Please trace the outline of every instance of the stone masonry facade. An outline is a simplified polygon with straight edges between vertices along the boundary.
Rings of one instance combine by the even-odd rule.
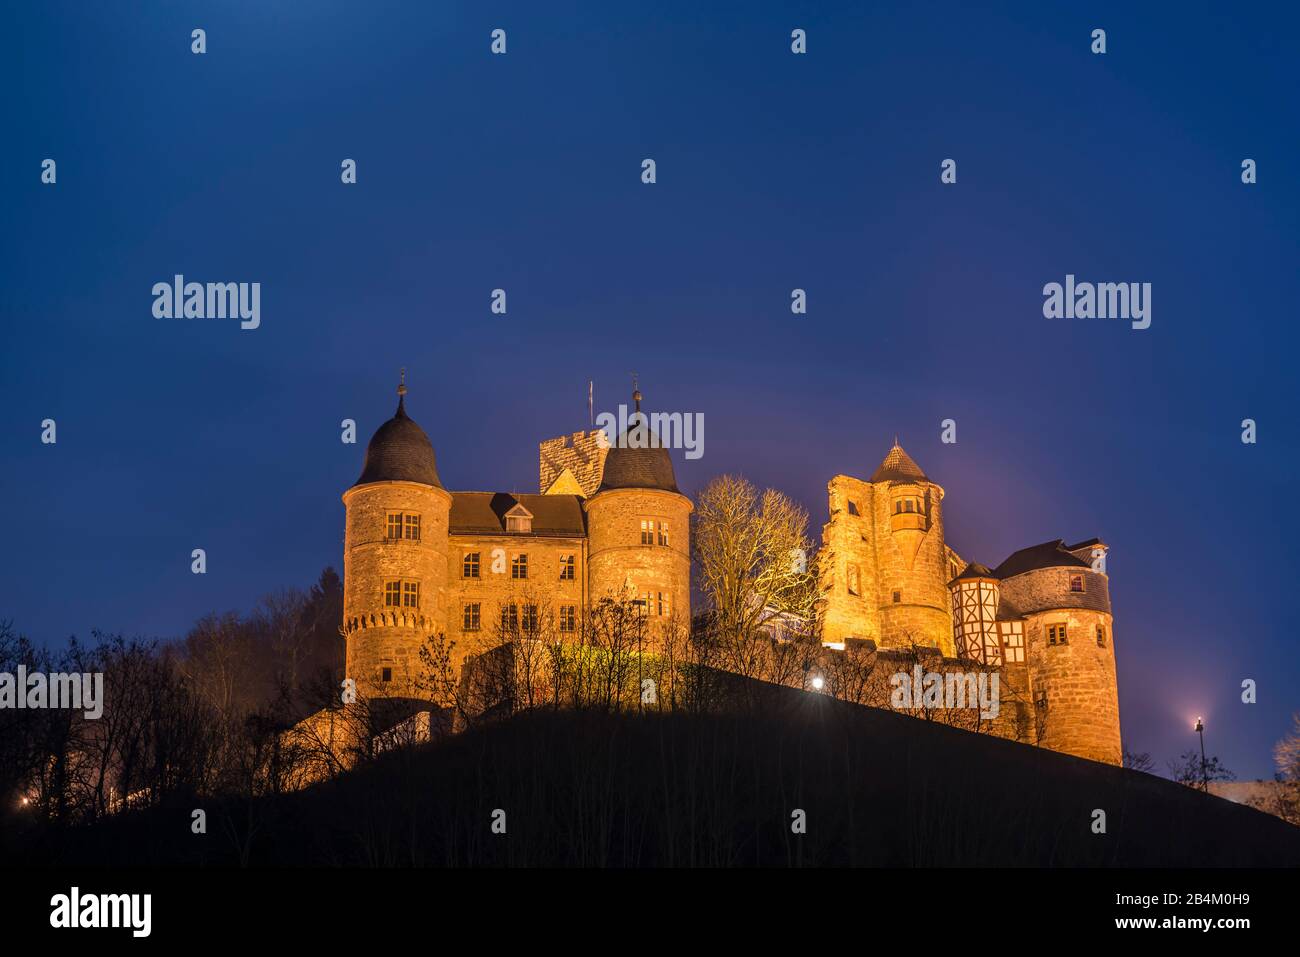
[[[600,485],[609,443],[603,429],[585,432],[578,432],[544,441],[539,446],[539,490],[544,494],[565,478],[564,474],[567,470],[577,489],[574,489],[566,482],[557,491],[570,491],[588,497],[594,495]]]
[[[841,653],[865,643],[881,652],[914,650],[931,656],[931,668],[954,673],[971,666],[1001,668],[1006,685],[1017,690],[1017,713],[1026,706],[1032,709],[1028,742],[1105,763],[1120,764],[1122,756],[1112,618],[1105,558],[1107,547],[1096,538],[1070,546],[1059,540],[1021,549],[994,569],[963,561],[944,539],[944,489],[931,481],[897,444],[869,481],[838,474],[828,484],[829,518],[823,529],[821,614],[823,645]],[[1019,738],[1026,722],[1017,722]]]
[[[459,675],[467,655],[527,632],[576,636],[589,609],[606,597],[638,602],[653,628],[691,621],[690,499],[678,490],[666,450],[632,450],[608,443],[603,432],[576,432],[539,445],[539,494],[452,492],[441,487],[430,443],[399,402],[398,414],[372,438],[361,480],[345,493],[344,631],[347,642],[347,675],[367,694],[380,698],[412,697],[420,647],[430,634],[443,634],[454,644],[452,667]],[[891,663],[924,661],[927,671],[999,671],[1011,707],[991,727],[994,734],[1117,765],[1121,752],[1113,630],[1103,543],[1095,539],[1068,546],[1060,539],[1017,551],[995,569],[963,561],[944,539],[945,492],[896,444],[869,480],[838,474],[828,484],[829,517],[822,531],[819,667],[831,684],[847,680],[868,653],[875,680],[888,679]]]

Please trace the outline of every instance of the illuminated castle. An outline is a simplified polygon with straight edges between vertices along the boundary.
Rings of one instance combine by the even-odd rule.
[[[395,415],[377,430],[369,444],[360,478],[342,495],[346,510],[344,569],[344,626],[347,674],[370,696],[399,696],[419,671],[419,648],[428,634],[443,633],[454,641],[461,657],[480,634],[536,631],[538,614],[551,614],[557,634],[577,633],[588,605],[605,597],[632,598],[655,625],[690,618],[689,499],[678,491],[669,452],[663,447],[610,447],[602,430],[580,433],[542,443],[540,494],[446,491],[440,479],[429,437],[406,413],[403,385]],[[640,411],[641,393],[633,396]]]
[[[344,599],[347,675],[371,698],[402,697],[420,668],[419,649],[429,634],[445,634],[461,650],[453,665],[459,675],[465,650],[483,633],[518,634],[535,629],[540,608],[553,616],[559,637],[579,631],[587,608],[604,597],[632,598],[653,622],[690,621],[689,499],[679,491],[667,449],[610,444],[602,431],[580,432],[541,443],[539,494],[449,491],[442,485],[429,437],[406,413],[403,385],[395,415],[374,432],[359,479],[342,496],[346,508]],[[1054,541],[1017,551],[994,569],[963,561],[944,539],[944,493],[896,443],[868,481],[839,474],[828,483],[830,516],[821,536],[821,641],[826,654],[873,646],[884,656],[923,649],[947,671],[972,662],[997,670],[1033,712],[1021,716],[1031,729],[1007,736],[1100,761],[1120,763],[1120,744],[1116,679],[1104,544],[1095,539],[1070,545]]]
[[[871,641],[880,650],[932,648],[953,668],[955,659],[1000,668],[1006,681],[1023,692],[1034,710],[1028,740],[1041,746],[1113,764],[1121,763],[1121,748],[1111,610],[1105,568],[1106,545],[1096,538],[1069,545],[1058,539],[1016,551],[994,569],[961,559],[944,539],[944,493],[896,443],[867,482],[841,474],[828,483],[830,517],[822,532],[823,643],[840,650],[857,641]]]

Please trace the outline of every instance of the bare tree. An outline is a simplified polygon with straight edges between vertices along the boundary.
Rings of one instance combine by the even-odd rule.
[[[269,676],[274,682],[287,684],[292,692],[297,690],[301,670],[307,660],[311,633],[309,624],[304,618],[307,607],[307,597],[301,590],[289,588],[279,590],[263,596],[254,614],[252,624],[266,643],[275,666],[274,673]]]
[[[1122,756],[1122,766],[1129,769],[1146,773],[1152,773],[1156,764],[1148,752],[1137,753],[1125,749]]]
[[[1171,777],[1176,782],[1194,788],[1198,788],[1205,784],[1218,781],[1231,781],[1236,779],[1236,775],[1225,767],[1216,755],[1203,759],[1199,751],[1189,750],[1180,755],[1178,759],[1167,762]]]
[[[700,589],[708,601],[716,634],[726,639],[748,639],[784,616],[806,619],[814,618],[817,595],[815,574],[810,573],[808,559],[811,545],[806,533],[807,513],[787,497],[771,488],[761,494],[743,477],[724,475],[713,480],[699,495],[693,522],[692,542]],[[738,672],[747,675],[755,664],[752,648],[742,645],[734,650]]]
[[[1292,824],[1300,825],[1300,711],[1292,715],[1293,726],[1289,733],[1275,745],[1273,752],[1277,771],[1274,781],[1275,787],[1259,798],[1250,803],[1258,809],[1271,813]]]

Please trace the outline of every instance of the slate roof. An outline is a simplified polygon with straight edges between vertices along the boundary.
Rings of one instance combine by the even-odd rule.
[[[437,471],[434,451],[426,434],[406,413],[402,397],[393,417],[380,426],[371,439],[367,448],[362,473],[355,485],[384,481],[410,481],[442,488]]]
[[[917,464],[899,445],[895,444],[870,478],[870,483],[889,482],[929,482],[928,478]]]
[[[965,570],[952,581],[956,581],[966,579],[989,578],[996,578],[997,576],[986,566],[976,562],[972,562],[967,565]]]
[[[671,492],[678,492],[674,471],[668,449],[659,446],[658,438],[651,434],[650,447],[625,447],[628,438],[626,432],[617,444],[612,444],[605,459],[599,490],[630,488],[654,489]]]
[[[997,608],[996,617],[996,621],[1009,621],[1021,619],[1025,617],[1023,612],[1004,596],[1000,595]]]
[[[1004,579],[1033,570],[1055,567],[1076,567],[1091,568],[1091,564],[1073,555],[1065,546],[1063,540],[1058,539],[1016,551],[994,570],[995,578]]]
[[[586,537],[585,513],[582,508],[580,496],[572,495],[514,494],[495,492],[459,492],[452,492],[449,532],[453,535],[511,535],[541,537]],[[523,505],[533,516],[531,533],[506,532],[505,515],[517,505]]]
[[[1075,552],[1083,550],[1088,550],[1090,554],[1092,549],[1097,546],[1101,546],[1105,547],[1101,539],[1095,537],[1072,545],[1065,545],[1066,551]]]

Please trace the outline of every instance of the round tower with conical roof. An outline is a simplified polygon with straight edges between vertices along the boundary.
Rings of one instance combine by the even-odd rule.
[[[448,538],[451,495],[443,488],[438,475],[434,451],[426,433],[406,414],[404,374],[396,412],[370,439],[361,476],[342,496],[346,511],[344,566],[344,628],[346,640],[346,675],[364,696],[387,698],[418,697],[419,649],[427,636],[445,631],[446,613],[444,594],[448,577]]]
[[[858,638],[873,640],[881,648],[934,647],[950,657],[954,652],[951,601],[947,583],[953,576],[944,536],[942,487],[931,481],[896,441],[880,465],[867,481],[839,474],[828,484],[830,519],[823,529],[823,642],[834,645]]]
[[[604,464],[601,482],[595,494],[584,503],[588,518],[588,557],[589,595],[593,604],[604,598],[631,597],[641,602],[652,621],[662,624],[675,619],[690,622],[690,596],[689,517],[694,505],[678,490],[669,451],[650,428],[649,417],[641,412],[641,392],[632,393],[636,408],[626,432],[611,443]]]
[[[898,645],[914,644],[939,648],[946,655],[954,654],[949,588],[949,564],[944,536],[942,499],[945,491],[927,477],[923,471],[896,441],[869,481],[873,487],[872,506],[877,542],[878,578],[882,634]]]

